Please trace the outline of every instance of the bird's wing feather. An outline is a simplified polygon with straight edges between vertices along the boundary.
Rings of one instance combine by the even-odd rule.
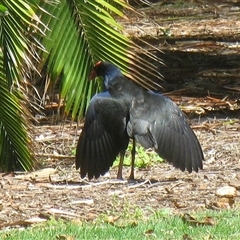
[[[131,137],[135,137],[140,144],[146,148],[154,148],[158,154],[176,167],[182,170],[186,169],[190,172],[193,170],[197,172],[199,168],[202,169],[202,165],[203,155],[201,147],[196,136],[187,122],[185,116],[175,103],[163,95],[150,92],[146,92],[142,99],[134,99],[130,112],[130,120],[128,124],[128,133]]]
[[[125,150],[128,144],[128,137],[125,129],[126,127],[126,122],[124,110],[119,102],[111,97],[107,91],[94,96],[90,102],[86,115],[85,123],[79,138],[76,151],[76,169],[80,168],[81,177],[85,177],[87,174],[89,179],[96,178],[106,173],[112,165],[116,157],[121,150]]]

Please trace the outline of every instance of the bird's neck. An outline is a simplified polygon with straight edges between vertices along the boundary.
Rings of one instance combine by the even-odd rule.
[[[104,84],[106,89],[110,89],[109,88],[117,77],[123,77],[123,75],[119,69],[117,68],[115,69],[111,69],[111,70],[106,72],[104,76]]]
[[[109,80],[108,85],[105,84],[106,87],[112,97],[118,99],[122,101],[123,100],[129,103],[135,98],[141,98],[141,97],[143,93],[143,89],[139,86],[135,84],[132,80],[126,78],[125,76],[121,75]]]
[[[110,88],[111,84],[111,80],[112,78],[111,77],[107,75],[107,76],[104,77],[104,85],[107,90]]]

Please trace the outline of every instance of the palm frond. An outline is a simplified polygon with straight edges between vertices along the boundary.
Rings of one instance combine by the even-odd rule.
[[[1,95],[0,104],[0,171],[10,171],[18,169],[19,170],[30,170],[37,166],[34,161],[33,152],[31,148],[32,137],[29,133],[28,121],[25,119],[28,114],[27,108],[23,108],[23,104],[20,99],[20,96],[16,97],[19,93],[9,91],[7,81],[6,81],[3,69],[3,59],[1,55],[0,68],[0,97]]]
[[[8,10],[9,14],[7,16],[0,18],[1,24],[1,36],[0,34],[1,47],[3,54],[3,58],[4,68],[6,75],[6,79],[8,82],[10,88],[13,83],[20,85],[19,81],[22,81],[22,77],[26,75],[26,67],[29,69],[35,69],[34,65],[30,58],[34,55],[29,46],[33,44],[29,36],[28,31],[29,26],[33,26],[38,30],[38,24],[41,23],[39,19],[29,4],[25,1],[3,0],[2,3]]]
[[[38,31],[38,25],[41,24],[32,7],[30,6],[33,4],[22,0],[17,1],[11,0],[4,0],[0,2],[7,10],[8,14],[1,15],[0,20],[0,93],[1,97],[0,102],[0,171],[10,171],[18,169],[30,170],[38,166],[37,162],[34,158],[32,147],[32,139],[30,131],[31,123],[30,124],[31,115],[28,110],[29,102],[27,96],[27,89],[25,88],[30,70],[36,70],[32,60],[35,56],[31,48],[34,43],[31,40],[29,31],[30,27],[34,28]]]
[[[45,64],[53,84],[55,84],[61,74],[60,85],[61,97],[66,101],[65,111],[68,115],[69,111],[74,119],[83,116],[86,106],[92,95],[99,90],[99,86],[94,82],[88,82],[88,75],[93,65],[96,61],[103,60],[109,61],[114,63],[120,67],[124,73],[132,75],[134,80],[147,88],[151,88],[154,81],[146,77],[145,71],[148,71],[148,75],[154,76],[155,79],[160,76],[157,71],[157,68],[142,57],[138,55],[139,51],[135,51],[137,47],[133,42],[123,35],[123,26],[115,20],[116,16],[125,17],[122,8],[132,9],[124,0],[107,0],[109,1],[93,0],[86,1],[78,0],[64,0],[54,4],[50,4],[44,1],[40,2],[40,8],[44,8],[46,12],[41,14],[41,21],[47,25],[48,29],[42,29],[47,36],[40,39],[42,45],[46,47],[46,52],[41,52],[40,55],[42,59],[41,66]]]

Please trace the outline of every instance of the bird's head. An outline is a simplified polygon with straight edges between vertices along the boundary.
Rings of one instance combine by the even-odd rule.
[[[119,68],[113,64],[109,62],[106,62],[100,61],[96,63],[92,71],[89,76],[90,81],[96,77],[103,77],[105,87],[108,89],[109,84],[113,78],[114,79],[116,77],[122,76],[122,74]]]

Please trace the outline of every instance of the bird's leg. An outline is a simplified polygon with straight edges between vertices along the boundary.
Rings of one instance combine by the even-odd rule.
[[[120,151],[120,160],[118,168],[117,179],[122,180],[123,180],[122,173],[123,164],[125,152],[125,149],[124,151]]]
[[[131,170],[129,178],[129,180],[134,180],[134,170],[135,156],[136,151],[135,147],[136,143],[134,137],[133,140],[133,144],[131,152],[132,157],[131,166]]]

